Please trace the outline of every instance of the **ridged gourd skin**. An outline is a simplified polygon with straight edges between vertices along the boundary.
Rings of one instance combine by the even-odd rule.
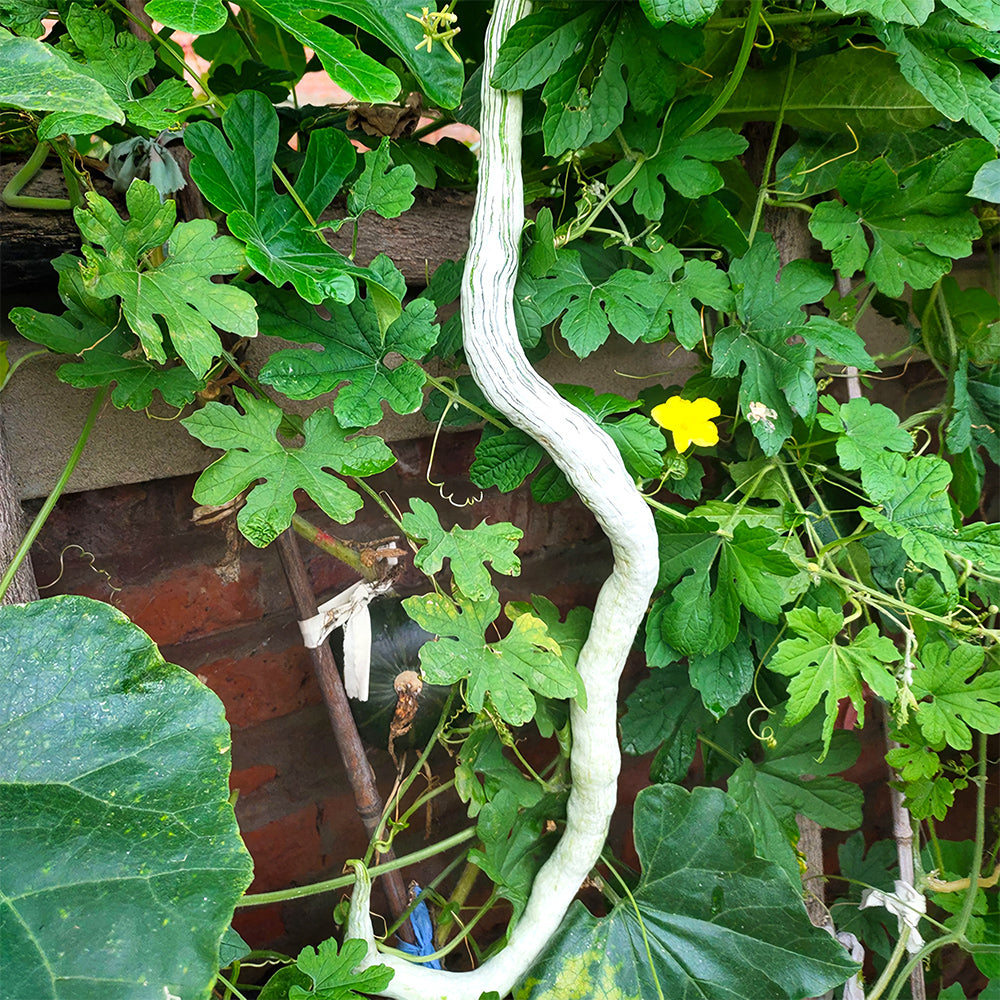
[[[424,643],[435,638],[407,616],[399,597],[385,597],[374,601],[369,606],[372,630],[371,667],[368,700],[363,702],[352,698],[350,704],[360,734],[367,745],[384,750],[388,748],[390,727],[398,700],[394,682],[400,671],[411,670],[420,673],[419,651]],[[418,699],[419,707],[410,731],[395,740],[395,749],[422,748],[431,736],[450,692],[450,686],[431,685],[425,680]],[[339,669],[343,670],[343,632],[338,628],[331,638]]]

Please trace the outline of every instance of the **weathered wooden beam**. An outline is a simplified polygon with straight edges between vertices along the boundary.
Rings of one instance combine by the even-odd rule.
[[[423,286],[427,278],[443,260],[461,258],[467,245],[473,198],[471,193],[448,190],[417,189],[415,206],[400,218],[387,220],[369,213],[360,220],[356,260],[365,266],[379,253],[387,253],[401,270],[410,286]],[[3,283],[46,283],[54,279],[50,261],[63,252],[80,252],[80,235],[70,212],[13,209],[0,203],[0,237],[3,243]],[[24,190],[22,194],[49,197],[67,197],[61,171],[55,168],[44,168]],[[327,236],[330,243],[344,254],[350,253],[354,227],[346,224],[340,231]],[[124,206],[124,197],[113,193],[110,181],[94,175],[94,182],[100,193]],[[8,164],[0,168],[0,187],[5,185],[19,164]],[[321,217],[326,220],[347,214],[344,204],[335,202],[332,210]]]

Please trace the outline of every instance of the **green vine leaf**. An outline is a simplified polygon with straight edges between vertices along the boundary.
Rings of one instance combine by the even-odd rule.
[[[499,614],[500,606],[494,590],[485,599],[474,601],[456,590],[454,601],[439,593],[411,597],[402,601],[408,613],[422,628],[438,637],[437,641],[425,643],[420,652],[421,667],[430,683],[449,684],[464,681],[466,685],[466,702],[471,712],[481,712],[488,696],[502,719],[513,725],[522,725],[533,717],[536,708],[534,693],[556,698],[575,698],[585,705],[585,690],[578,674],[563,661],[557,643],[548,634],[543,621],[525,612],[515,618],[507,635],[496,643],[485,642],[484,636]]]
[[[520,918],[527,903],[535,877],[540,867],[548,858],[556,842],[555,831],[551,829],[555,817],[564,816],[566,792],[545,794],[536,804],[523,807],[508,789],[502,788],[482,807],[477,825],[477,834],[482,846],[469,851],[469,861],[479,867],[494,884],[497,894],[510,902],[514,922]]]
[[[488,524],[484,522],[471,529],[455,526],[446,532],[441,526],[437,513],[431,504],[418,498],[412,498],[409,511],[403,514],[401,524],[407,535],[423,542],[414,559],[415,566],[430,576],[439,572],[445,559],[449,560],[456,587],[473,601],[486,600],[494,593],[486,563],[490,564],[495,571],[507,575],[519,575],[520,562],[516,555],[516,547],[524,532],[509,523]]]
[[[809,421],[815,413],[817,400],[815,369],[817,348],[833,361],[869,369],[875,367],[856,332],[826,317],[804,317],[802,307],[821,300],[832,287],[832,278],[823,266],[811,261],[794,260],[782,267],[772,238],[758,238],[746,256],[732,263],[730,273],[740,325],[727,326],[715,335],[712,375],[740,378],[739,401],[766,456],[775,455],[791,431],[795,413]],[[755,402],[774,412],[765,419],[754,419]],[[796,335],[805,341],[788,343]]]
[[[115,385],[110,398],[117,408],[145,409],[152,401],[153,392],[157,390],[169,405],[179,407],[189,404],[206,384],[205,379],[195,377],[187,367],[177,365],[166,367],[132,355],[136,343],[135,338],[123,323],[117,303],[89,294],[84,285],[79,258],[66,253],[52,263],[59,275],[58,294],[67,308],[61,316],[42,313],[27,307],[18,307],[10,311],[9,317],[23,337],[46,346],[55,353],[77,355],[79,359],[60,366],[56,374],[61,381],[82,388]]]
[[[969,210],[973,201],[967,196],[979,167],[996,155],[989,143],[979,139],[967,139],[945,148],[897,174],[883,157],[869,163],[849,162],[840,173],[839,192],[844,201],[820,202],[809,219],[809,229],[831,253],[834,265],[845,278],[862,269],[886,296],[900,296],[906,283],[916,289],[929,287],[951,268],[953,258],[967,257],[972,251],[972,242],[980,233],[979,221]],[[873,239],[870,251],[865,232]]]
[[[682,522],[658,516],[657,524],[660,546],[660,566],[659,589],[664,591],[653,604],[661,638],[678,652],[700,657],[725,647],[734,641],[739,627],[741,605],[765,621],[777,622],[782,607],[791,597],[782,580],[796,576],[798,571],[787,555],[772,548],[781,541],[780,536],[768,527],[736,523],[730,534],[719,529],[715,522],[701,517],[688,516]]]
[[[895,701],[897,686],[889,667],[900,659],[892,640],[879,634],[875,624],[866,626],[843,645],[836,640],[844,628],[843,614],[822,605],[816,612],[803,607],[787,611],[787,626],[800,637],[782,640],[767,665],[769,670],[790,678],[786,725],[793,726],[804,720],[822,700],[826,715],[822,731],[823,751],[819,760],[824,760],[830,748],[839,700],[849,698],[858,712],[859,726],[863,726],[865,704],[862,684],[866,682],[877,695],[890,702]]]
[[[541,96],[546,108],[541,124],[547,154],[554,156],[605,140],[623,120],[626,104],[645,114],[658,114],[677,91],[680,61],[696,59],[701,51],[701,39],[694,33],[672,25],[652,29],[640,12],[625,5],[591,5],[569,18],[564,10],[542,9],[523,19],[512,28],[503,44],[492,83],[502,89],[529,90],[544,82]]]
[[[166,362],[168,354],[159,320],[161,316],[170,332],[170,344],[196,377],[203,377],[222,348],[215,326],[243,338],[257,335],[256,306],[251,296],[235,286],[211,282],[214,275],[235,273],[245,262],[241,246],[229,236],[217,236],[216,224],[204,218],[174,225],[176,210],[174,201],[160,202],[160,195],[152,185],[137,179],[130,186],[125,198],[130,218],[123,222],[111,202],[93,192],[87,192],[87,208],[74,210],[77,225],[90,244],[83,247],[86,262],[83,272],[88,292],[100,298],[119,297],[126,321],[139,338],[144,354],[152,361]],[[155,264],[152,252],[168,242],[165,259]]]
[[[410,164],[392,167],[389,139],[384,137],[377,147],[364,153],[364,169],[352,186],[348,195],[347,206],[352,217],[359,218],[367,211],[373,211],[384,219],[396,218],[411,207],[414,201],[413,191],[416,181],[414,170]]]
[[[677,23],[689,26],[696,26],[705,23],[719,7],[721,0],[640,0],[640,7],[652,24]]]
[[[289,526],[296,507],[294,491],[301,488],[334,520],[347,524],[363,504],[362,498],[326,469],[350,476],[366,476],[381,472],[394,463],[394,455],[380,438],[368,436],[350,438],[329,409],[318,409],[304,421],[304,444],[300,447],[288,447],[277,438],[283,412],[267,399],[254,399],[246,390],[235,388],[236,399],[245,412],[213,401],[181,422],[193,436],[206,445],[227,452],[200,475],[192,494],[198,504],[221,505],[252,486],[236,520],[244,536],[257,547],[264,547]]]
[[[79,5],[71,5],[64,19],[68,36],[61,41],[60,49],[78,64],[81,71],[101,84],[115,103],[124,110],[129,121],[141,128],[158,131],[177,125],[178,117],[170,108],[179,109],[189,105],[193,98],[191,88],[178,79],[161,81],[152,93],[144,93],[138,100],[133,97],[133,84],[152,70],[156,61],[152,45],[126,30],[116,32],[112,19],[105,13]],[[71,134],[95,131],[107,123],[90,111],[82,115],[58,112],[48,116],[39,129],[39,139],[53,138],[64,132]]]
[[[650,274],[635,282],[633,296],[651,310],[650,326],[641,338],[645,341],[655,341],[663,338],[671,328],[679,343],[688,350],[692,350],[703,341],[704,332],[699,311],[694,304],[696,300],[717,310],[731,311],[735,306],[727,274],[710,261],[695,259],[686,260],[678,249],[657,236],[647,238],[647,248],[631,247],[629,252],[649,266]]]
[[[955,574],[948,557],[949,552],[994,573],[1000,567],[1000,525],[980,522],[958,528],[947,491],[953,475],[952,469],[944,459],[931,455],[906,458],[894,452],[873,456],[862,468],[862,482],[869,496],[879,507],[858,507],[865,520],[900,541],[906,554],[915,561],[939,571],[947,587],[954,587]]]
[[[841,404],[829,396],[823,396],[819,400],[830,413],[820,413],[817,418],[820,427],[837,434],[836,448],[838,457],[843,468],[849,470],[861,469],[866,466],[871,458],[888,450],[907,454],[913,450],[913,439],[909,432],[901,427],[897,415],[887,407],[860,397]]]
[[[560,331],[572,351],[580,358],[585,358],[606,341],[612,328],[632,344],[641,339],[649,328],[651,317],[649,309],[636,298],[637,294],[649,295],[644,289],[649,278],[630,271],[617,271],[600,284],[595,284],[584,268],[579,250],[559,249],[557,253],[556,263],[545,277],[537,280],[534,302],[543,326],[561,316]]]
[[[649,152],[632,180],[625,179],[635,165],[626,159],[617,160],[608,173],[607,184],[613,187],[624,184],[614,199],[617,204],[626,204],[631,200],[636,211],[647,219],[662,219],[666,202],[664,183],[687,199],[695,199],[721,190],[725,180],[714,162],[732,159],[747,148],[747,140],[726,127],[707,129],[690,136],[683,134],[703,108],[702,102],[690,102],[676,108],[661,130],[656,117],[641,117],[625,125],[624,133],[629,144],[636,149]]]
[[[740,631],[731,645],[702,656],[691,656],[689,660],[689,677],[691,685],[700,693],[703,704],[717,720],[723,717],[729,709],[736,705],[750,689],[756,666],[748,636]]]
[[[867,13],[884,22],[892,21],[913,25],[921,25],[934,9],[934,0],[826,0],[827,7],[838,13],[846,15],[861,12]]]
[[[372,966],[358,972],[353,971],[364,957],[366,949],[362,941],[355,939],[346,939],[338,952],[336,939],[329,939],[320,943],[317,949],[308,945],[298,954],[295,967],[312,981],[308,988],[295,984],[291,985],[288,994],[289,1000],[352,1000],[383,991],[395,974],[387,966],[381,965]]]
[[[629,472],[639,478],[650,478],[659,474],[663,463],[662,454],[665,444],[662,432],[647,416],[631,412],[642,404],[612,393],[597,394],[591,387],[566,384],[555,384],[556,391],[593,420],[607,432],[617,447]]]
[[[341,387],[332,406],[335,414],[343,427],[368,427],[381,421],[383,400],[398,414],[414,413],[423,402],[424,371],[414,362],[424,357],[436,342],[435,308],[429,300],[417,298],[382,333],[372,298],[357,298],[348,305],[329,304],[330,319],[324,319],[307,303],[294,294],[262,287],[258,292],[262,329],[298,342],[318,345],[321,349],[287,349],[274,352],[261,370],[260,379],[292,399],[312,399]]]
[[[794,885],[800,878],[799,862],[793,846],[800,837],[795,815],[805,815],[827,829],[852,830],[862,825],[863,792],[859,786],[835,775],[853,765],[860,753],[859,741],[854,734],[843,731],[834,732],[829,751],[823,763],[816,763],[816,753],[822,722],[822,711],[814,711],[809,717],[793,727],[779,727],[776,732],[777,746],[765,749],[763,761],[744,760],[728,781],[727,790],[751,824],[754,831],[758,855],[780,864]]]
[[[227,19],[226,5],[218,0],[148,0],[145,7],[146,12],[152,19],[178,31],[188,32],[195,35],[208,35],[220,29]]]
[[[912,301],[915,314],[921,318],[921,331],[925,344],[934,358],[945,360],[958,369],[961,358],[953,359],[954,347],[967,352],[968,358],[974,365],[984,367],[1000,364],[1000,301],[986,289],[981,287],[960,288],[954,276],[947,276],[941,281],[935,294],[933,289],[914,292]],[[942,312],[946,312],[949,320],[950,331],[943,328]]]
[[[879,132],[896,133],[927,129],[940,120],[940,112],[904,78],[891,54],[868,47],[850,48],[797,63],[787,95],[788,77],[787,68],[765,71],[755,70],[747,71],[720,117],[726,121],[774,121],[783,110],[785,124],[798,129],[811,129],[848,138],[847,128],[860,138]]]
[[[542,1000],[566,996],[649,997],[694,997],[716,1000],[760,995],[779,1000],[819,995],[853,975],[858,968],[831,936],[810,924],[797,889],[778,865],[755,856],[753,830],[730,798],[717,789],[700,787],[689,793],[679,786],[663,784],[642,789],[636,798],[633,829],[643,872],[636,887],[603,918],[594,917],[576,900],[555,935],[513,995],[516,1000]],[[692,942],[697,942],[698,968],[692,967]]]
[[[914,717],[928,743],[933,746],[945,743],[957,750],[970,750],[973,744],[970,726],[981,732],[989,734],[1000,732],[1000,671],[990,670],[980,673],[985,657],[984,649],[962,642],[951,649],[941,641],[928,644],[920,650],[919,663],[913,670],[913,693],[920,703]]]
[[[222,131],[209,122],[193,122],[185,131],[185,143],[193,154],[190,173],[207,199],[227,215],[230,232],[246,243],[247,262],[278,288],[289,281],[302,298],[317,305],[328,298],[344,305],[355,297],[355,278],[363,278],[377,297],[380,291],[395,307],[380,306],[379,313],[387,321],[400,313],[399,297],[376,269],[358,267],[332,248],[311,227],[311,223],[290,195],[275,192],[272,164],[278,147],[278,118],[273,106],[263,95],[253,91],[240,93],[222,116]],[[355,165],[356,153],[343,132],[330,128],[313,131],[297,181],[304,205],[314,220],[326,209]]]
[[[430,101],[441,107],[454,108],[460,103],[464,78],[463,67],[441,46],[417,50],[424,36],[419,24],[405,16],[397,0],[310,0],[306,9],[295,0],[257,0],[257,4],[270,19],[315,52],[331,79],[359,101],[390,102],[397,98],[401,86],[399,77],[380,60],[363,51],[347,36],[328,26],[323,19],[331,17],[356,25],[386,46],[402,60]]]
[[[471,481],[483,489],[494,486],[503,492],[508,492],[518,487],[539,465],[548,456],[543,447],[526,433],[516,428],[501,429],[488,424],[483,431],[475,452],[476,456],[469,470]],[[546,468],[556,468],[548,464]]]
[[[675,664],[654,670],[651,676],[642,680],[626,701],[627,711],[621,721],[623,751],[636,757],[657,750],[651,768],[651,781],[681,783],[687,774],[697,749],[699,732],[712,718],[689,679],[687,669],[682,665]],[[653,622],[652,612],[648,621]]]

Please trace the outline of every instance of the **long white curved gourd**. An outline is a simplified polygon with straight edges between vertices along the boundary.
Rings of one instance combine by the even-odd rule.
[[[503,950],[474,971],[462,973],[432,970],[376,952],[368,907],[367,877],[362,873],[355,887],[347,935],[367,940],[370,948],[364,965],[386,963],[396,972],[384,995],[400,1000],[474,1000],[494,989],[503,998],[528,970],[556,929],[603,847],[616,798],[620,762],[616,726],[617,682],[657,577],[657,541],[652,517],[610,438],[533,371],[520,347],[513,312],[513,294],[524,217],[521,172],[521,94],[500,92],[488,85],[501,43],[511,25],[531,10],[527,0],[497,0],[487,36],[483,76],[479,186],[462,289],[464,346],[472,374],[488,400],[514,424],[542,443],[610,538],[615,567],[600,591],[590,632],[577,664],[587,689],[588,709],[571,706],[573,784],[569,800],[566,828],[555,851],[537,875],[528,904]]]

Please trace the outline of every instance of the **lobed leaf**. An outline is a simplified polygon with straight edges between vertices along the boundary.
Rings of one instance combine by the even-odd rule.
[[[410,510],[403,514],[401,521],[403,529],[410,537],[424,540],[414,559],[414,564],[430,576],[440,571],[444,560],[448,558],[457,589],[473,600],[487,599],[494,593],[486,563],[490,564],[495,571],[508,575],[519,575],[520,562],[515,553],[517,544],[523,534],[521,530],[506,522],[491,525],[484,522],[471,529],[455,526],[446,532],[441,526],[437,514],[432,505],[418,498],[413,498],[410,503]]]
[[[437,336],[434,305],[426,299],[415,299],[382,333],[372,298],[356,299],[348,305],[329,304],[330,319],[325,319],[295,294],[260,287],[257,297],[262,309],[262,324],[284,338],[317,345],[320,349],[287,349],[274,352],[261,370],[260,379],[292,399],[312,399],[340,388],[332,407],[343,427],[368,427],[381,421],[383,400],[398,414],[414,413],[423,403],[424,371],[414,362],[424,357],[433,346]]]
[[[409,597],[403,602],[408,614],[425,630],[437,636],[437,641],[425,643],[420,652],[421,667],[430,683],[450,684],[464,680],[466,703],[472,712],[481,712],[488,696],[502,720],[518,726],[530,720],[535,712],[534,692],[556,698],[576,698],[585,705],[585,691],[578,673],[563,661],[557,643],[548,634],[543,621],[527,613],[516,616],[507,635],[497,642],[487,642],[483,636],[501,610],[494,591],[483,600],[474,602],[458,590],[453,601],[440,593]]]
[[[994,155],[988,142],[969,138],[945,148],[897,174],[883,157],[866,164],[850,161],[840,174],[839,192],[845,202],[821,202],[810,217],[809,229],[831,254],[835,267],[847,278],[863,267],[867,276],[887,295],[900,296],[906,283],[917,289],[931,286],[952,266],[952,259],[969,256],[981,226],[969,209],[972,203],[967,194],[978,169]],[[869,251],[865,231],[871,236],[872,246]]]
[[[823,752],[818,760],[823,761],[830,749],[834,724],[840,700],[848,697],[858,712],[859,725],[863,725],[865,704],[862,683],[867,683],[877,695],[891,702],[896,698],[896,683],[888,667],[899,660],[899,654],[889,638],[879,635],[876,624],[866,626],[846,643],[836,641],[844,627],[843,614],[822,605],[816,612],[803,607],[787,611],[788,627],[800,637],[785,639],[779,644],[767,666],[772,671],[791,678],[785,725],[795,725],[805,719],[822,700],[826,717],[823,726]]]
[[[194,486],[193,497],[198,504],[223,505],[251,486],[245,505],[240,510],[236,521],[245,537],[258,547],[264,547],[289,526],[296,507],[294,490],[303,488],[328,516],[341,523],[348,523],[363,504],[361,497],[326,469],[350,476],[365,476],[386,470],[394,461],[394,455],[378,437],[361,436],[348,440],[349,431],[341,426],[330,409],[318,409],[304,421],[304,444],[300,447],[285,446],[277,436],[283,412],[267,399],[256,399],[244,390],[236,388],[236,399],[244,411],[242,415],[233,407],[214,402],[181,421],[188,431],[204,444],[227,452],[203,472]]]

